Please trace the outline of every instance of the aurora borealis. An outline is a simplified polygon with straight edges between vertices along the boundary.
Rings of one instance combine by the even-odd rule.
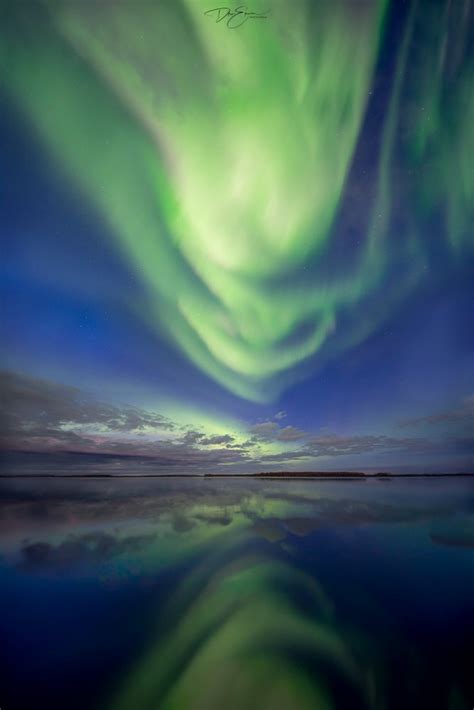
[[[9,377],[4,449],[15,452],[70,452],[139,457],[179,469],[205,470],[208,466],[246,472],[268,466],[295,468],[388,467],[461,470],[472,467],[473,322],[474,76],[471,3],[466,2],[286,1],[256,2],[250,10],[268,15],[233,28],[205,13],[212,8],[205,0],[78,2],[74,0],[36,1],[4,4],[0,41],[7,200],[6,303],[13,306],[7,320],[4,367]]]
[[[0,321],[3,335],[0,362],[0,707],[17,710],[464,710],[473,709],[474,509],[474,0],[259,0],[227,7],[205,0],[3,0],[0,4]]]

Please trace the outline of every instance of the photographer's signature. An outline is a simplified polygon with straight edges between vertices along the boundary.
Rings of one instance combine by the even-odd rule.
[[[267,19],[268,15],[265,13],[261,13],[248,11],[246,5],[241,5],[233,9],[226,7],[218,7],[204,12],[205,15],[214,16],[217,24],[226,20],[226,24],[229,29],[235,29],[242,26],[248,19]]]

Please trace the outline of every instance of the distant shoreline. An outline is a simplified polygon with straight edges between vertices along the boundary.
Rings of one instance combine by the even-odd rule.
[[[64,479],[92,479],[149,478],[189,478],[210,479],[214,478],[225,479],[237,478],[252,479],[277,480],[383,480],[395,478],[409,479],[416,478],[439,478],[474,477],[474,473],[460,472],[450,474],[444,473],[422,473],[412,474],[390,473],[381,472],[373,474],[358,472],[299,472],[291,473],[269,472],[264,472],[253,474],[225,474],[221,473],[213,474],[124,474],[46,474],[39,473],[13,474],[0,474],[0,479],[45,478]]]

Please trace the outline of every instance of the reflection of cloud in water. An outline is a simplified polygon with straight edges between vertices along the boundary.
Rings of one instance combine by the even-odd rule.
[[[298,536],[305,536],[311,533],[320,526],[319,520],[312,519],[302,518],[286,519],[284,523],[286,529],[291,533]]]
[[[277,543],[292,535],[305,536],[322,527],[410,523],[425,525],[436,519],[448,519],[455,512],[469,507],[469,482],[457,482],[455,488],[436,482],[419,485],[415,482],[393,481],[390,487],[367,484],[362,486],[349,482],[273,482],[250,480],[155,480],[126,481],[14,481],[3,485],[0,554],[24,561],[24,538],[29,537],[29,546],[47,544],[55,549],[31,547],[40,567],[41,550],[49,549],[43,560],[69,559],[72,565],[79,563],[80,555],[65,555],[64,550],[76,550],[78,537],[92,534],[117,536],[116,547],[123,544],[120,540],[131,536],[144,541],[130,552],[137,559],[141,553],[149,568],[165,565],[194,554],[199,549],[227,535],[244,535]],[[461,537],[446,533],[446,529],[433,529],[434,542],[450,540],[451,545],[467,539],[464,532]],[[84,560],[97,553],[86,549],[81,552]],[[111,542],[107,549],[115,550]]]
[[[210,510],[207,514],[200,513],[196,513],[194,516],[195,519],[213,525],[227,526],[231,524],[233,520],[233,514],[228,511],[222,511],[219,509]]]
[[[91,532],[81,535],[72,535],[56,545],[43,542],[26,543],[22,550],[22,567],[33,569],[41,568],[52,569],[62,569],[77,565],[91,565],[100,564],[120,555],[133,553],[152,542],[156,538],[154,534],[121,537],[103,532]]]
[[[178,514],[173,518],[173,530],[178,533],[188,532],[190,530],[195,526],[195,522],[184,516],[185,515]]]
[[[252,531],[271,542],[277,542],[286,538],[289,533],[301,537],[308,535],[321,526],[321,523],[316,519],[300,517],[295,518],[269,519],[257,522],[253,527]]]
[[[432,525],[430,533],[430,539],[434,544],[461,548],[474,548],[474,517],[465,515],[458,515],[450,518],[437,521]]]
[[[330,602],[312,577],[269,555],[251,555],[227,546],[209,557],[186,579],[164,615],[169,625],[168,635],[152,646],[118,691],[114,710],[151,707],[202,710],[225,709],[300,710],[319,708],[328,710],[335,707],[368,708],[383,708],[374,653],[367,653],[368,642],[352,632],[348,635],[336,622]]]
[[[257,522],[253,527],[252,532],[270,542],[277,542],[284,539],[286,536],[286,532],[278,521],[268,519]]]

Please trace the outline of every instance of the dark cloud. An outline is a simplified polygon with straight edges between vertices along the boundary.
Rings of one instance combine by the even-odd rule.
[[[436,425],[454,425],[458,426],[469,427],[474,431],[474,393],[463,399],[459,405],[433,414],[421,417],[402,420],[398,425],[402,428]]]
[[[300,449],[261,456],[261,461],[281,463],[325,457],[351,456],[369,453],[379,452],[388,454],[394,452],[416,455],[429,454],[435,455],[460,454],[468,455],[474,453],[474,436],[458,437],[440,437],[433,439],[422,437],[392,437],[384,435],[343,436],[333,434],[326,434],[321,436],[313,436]]]
[[[281,427],[276,421],[266,421],[255,424],[249,430],[254,441],[264,441],[268,442],[273,441],[294,441],[302,439],[308,436],[307,433],[293,426]]]
[[[180,440],[185,445],[193,446],[199,443],[199,442],[205,435],[198,431],[192,430],[188,430],[182,436]]]
[[[119,406],[101,403],[86,395],[78,388],[15,373],[0,372],[0,380],[2,429],[15,432],[24,432],[32,436],[50,436],[53,430],[59,438],[61,427],[69,425],[95,426],[110,432],[129,432],[140,433],[145,429],[172,430],[176,427],[169,419],[155,412],[150,412],[129,405]]]
[[[287,426],[280,429],[277,435],[276,439],[279,441],[295,441],[300,440],[308,436],[307,433],[293,426]]]
[[[334,434],[325,434],[320,436],[314,436],[308,441],[306,449],[314,455],[321,456],[338,456],[343,455],[358,454],[383,450],[396,450],[412,448],[418,449],[424,440],[413,438],[398,438],[381,435],[341,436]]]
[[[231,435],[226,435],[207,437],[202,438],[200,441],[200,445],[210,446],[211,445],[216,445],[233,444],[235,440]]]
[[[249,431],[253,438],[253,439],[257,440],[266,441],[274,439],[279,429],[279,425],[275,422],[271,421],[264,422],[258,423],[250,427]]]
[[[2,428],[0,439],[2,449],[8,451],[64,454],[58,463],[68,472],[91,464],[90,460],[80,459],[85,455],[99,456],[106,469],[115,472],[132,466],[135,471],[153,470],[157,468],[206,470],[211,466],[240,463],[248,460],[245,446],[239,446],[230,434],[209,436],[196,430],[185,430],[181,436],[175,436],[180,427],[163,415],[127,405],[120,406],[97,402],[77,388],[23,375],[3,372],[0,377]],[[173,432],[174,438],[162,438],[166,432]],[[48,465],[57,468],[57,464],[50,459]],[[65,455],[68,459],[67,464],[63,460]],[[8,469],[4,462],[2,470]]]
[[[235,438],[228,434],[208,437],[204,433],[194,430],[188,430],[181,438],[181,442],[184,444],[193,445],[197,444],[201,446],[228,445],[234,446]]]

